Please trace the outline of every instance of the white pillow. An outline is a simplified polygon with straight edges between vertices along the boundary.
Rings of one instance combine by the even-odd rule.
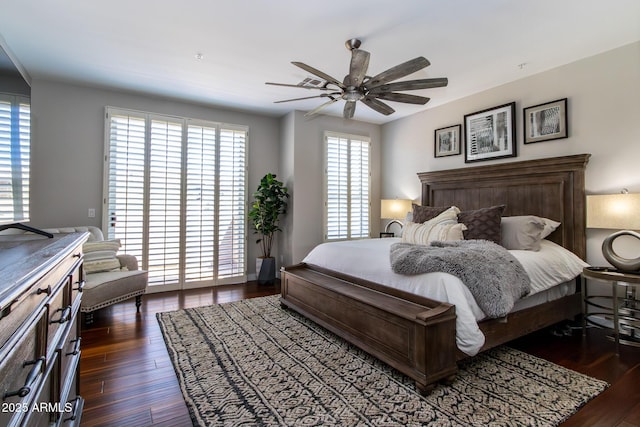
[[[540,241],[552,233],[561,223],[545,218],[532,215],[524,215],[522,216],[510,216],[501,218],[501,245],[507,249],[512,250],[531,250],[536,251],[540,250]]]
[[[120,268],[120,262],[116,255],[121,245],[120,240],[105,240],[101,241],[94,241],[86,242],[83,246],[84,258],[83,265],[86,273],[92,273],[119,270]]]
[[[431,241],[458,240],[464,240],[463,231],[467,229],[465,225],[457,222],[457,216],[460,211],[457,207],[453,206],[448,209],[437,216],[421,224],[410,222],[406,223],[403,229],[402,242],[416,244],[421,244],[428,245]]]

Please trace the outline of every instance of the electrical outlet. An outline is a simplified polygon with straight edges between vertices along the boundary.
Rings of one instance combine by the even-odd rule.
[[[90,218],[94,218],[96,214],[95,209],[96,208],[89,208],[88,211],[88,217]]]

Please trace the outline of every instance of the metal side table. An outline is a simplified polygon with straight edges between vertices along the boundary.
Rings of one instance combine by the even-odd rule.
[[[640,273],[627,273],[607,267],[585,267],[582,274],[583,278],[611,283],[611,295],[588,295],[586,280],[582,281],[583,308],[584,318],[583,325],[586,329],[587,324],[602,328],[613,329],[613,335],[608,338],[615,340],[616,348],[616,354],[619,354],[619,344],[640,347],[640,298]],[[588,307],[594,307],[605,311],[587,312]]]

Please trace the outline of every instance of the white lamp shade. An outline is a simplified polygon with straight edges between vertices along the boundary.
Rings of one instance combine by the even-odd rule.
[[[640,194],[612,194],[608,195],[591,195],[587,196],[587,228],[597,228],[627,230],[640,230]]]
[[[381,199],[381,219],[405,219],[408,212],[412,211],[412,201],[407,199]]]

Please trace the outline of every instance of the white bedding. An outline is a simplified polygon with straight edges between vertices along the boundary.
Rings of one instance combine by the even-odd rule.
[[[466,354],[474,356],[484,344],[485,337],[479,329],[478,322],[486,316],[478,306],[470,292],[460,279],[447,273],[431,273],[408,276],[394,273],[390,266],[389,252],[391,244],[399,242],[399,238],[383,238],[334,242],[321,244],[312,250],[305,258],[303,262],[371,281],[436,300],[450,303],[456,305],[456,342],[459,349]],[[532,290],[529,296],[516,304],[516,309],[529,306],[525,301],[537,299],[549,300],[549,296],[536,295],[576,277],[587,264],[570,252],[553,242],[542,240],[540,251],[511,250],[510,252],[520,261],[531,279]],[[573,292],[573,285],[564,285],[553,291],[552,296],[558,298]]]

